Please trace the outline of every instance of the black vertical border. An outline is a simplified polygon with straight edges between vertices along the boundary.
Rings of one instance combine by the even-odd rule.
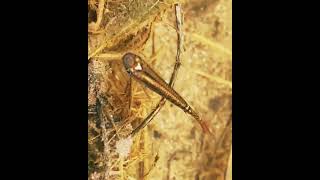
[[[2,160],[4,175],[14,179],[47,179],[87,179],[87,142],[88,138],[87,127],[87,63],[88,59],[87,22],[87,0],[69,0],[67,1],[17,1],[3,3],[3,25],[6,32],[2,33],[2,43],[5,47],[2,58],[2,80],[3,89],[2,96],[3,111],[1,131],[3,156]]]
[[[272,173],[276,171],[275,165],[271,161],[273,151],[269,150],[274,146],[270,142],[272,138],[271,127],[276,122],[272,122],[273,106],[270,102],[271,98],[272,81],[268,80],[271,74],[268,70],[271,64],[272,58],[272,48],[268,46],[272,32],[270,30],[272,26],[268,18],[272,18],[271,14],[267,9],[271,7],[267,3],[248,1],[233,1],[233,31],[233,63],[232,67],[233,73],[233,138],[233,179],[273,179],[279,177]]]
[[[319,7],[310,3],[304,4],[293,1],[272,2],[268,1],[233,1],[233,135],[233,179],[313,179],[318,176],[317,163],[319,159],[319,150],[316,146],[318,139],[318,114],[317,97],[319,91],[314,83],[319,82],[318,78],[319,66],[313,63],[318,57],[318,29],[313,23],[317,21],[314,13],[318,11],[313,9]]]

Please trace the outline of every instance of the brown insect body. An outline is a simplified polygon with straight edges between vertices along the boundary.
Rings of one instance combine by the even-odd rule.
[[[158,94],[164,97],[171,102],[179,107],[192,116],[198,121],[205,132],[209,132],[209,129],[201,119],[199,115],[195,112],[181,96],[173,89],[154,71],[149,66],[142,58],[135,54],[131,53],[126,53],[123,57],[123,63],[128,73],[135,79],[139,82],[145,85],[152,90]]]

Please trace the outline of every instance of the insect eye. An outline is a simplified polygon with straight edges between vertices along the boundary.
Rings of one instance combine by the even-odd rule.
[[[123,63],[126,68],[129,68],[134,66],[135,64],[135,55],[131,53],[128,53],[124,55],[123,58]]]

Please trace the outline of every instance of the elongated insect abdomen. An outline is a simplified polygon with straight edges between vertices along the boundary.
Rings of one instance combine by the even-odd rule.
[[[174,104],[182,109],[187,113],[194,117],[199,123],[205,132],[210,132],[206,124],[205,123],[200,117],[187,103],[177,92],[173,89],[150,67],[148,65],[142,58],[135,54],[128,52],[130,53],[126,53],[123,57],[123,63],[126,70],[129,74],[141,83],[145,85],[152,90],[160,95],[164,97]]]
[[[123,63],[125,67],[127,72],[133,77],[141,83],[145,85],[149,88],[153,90],[155,92],[169,100],[171,102],[183,109],[185,109],[188,105],[186,101],[173,89],[155,72],[148,65],[141,57],[132,53],[126,53],[123,57]]]

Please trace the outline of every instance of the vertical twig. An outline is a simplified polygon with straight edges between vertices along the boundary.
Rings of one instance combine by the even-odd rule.
[[[169,84],[170,87],[173,87],[177,76],[178,70],[181,64],[181,60],[180,57],[182,53],[183,41],[184,40],[183,35],[182,29],[183,21],[182,11],[180,3],[178,3],[174,5],[175,9],[176,21],[177,37],[177,49],[176,60],[174,68]],[[147,116],[139,126],[132,131],[131,136],[133,136],[141,129],[145,127],[157,114],[166,102],[166,99],[163,97],[159,102],[155,109]]]
[[[175,11],[176,19],[177,37],[178,37],[177,42],[177,48],[176,61],[173,73],[172,74],[169,85],[172,87],[173,87],[175,82],[178,71],[179,68],[181,64],[181,60],[180,57],[182,53],[184,38],[182,28],[183,22],[183,18],[181,6],[180,4],[175,4]]]

